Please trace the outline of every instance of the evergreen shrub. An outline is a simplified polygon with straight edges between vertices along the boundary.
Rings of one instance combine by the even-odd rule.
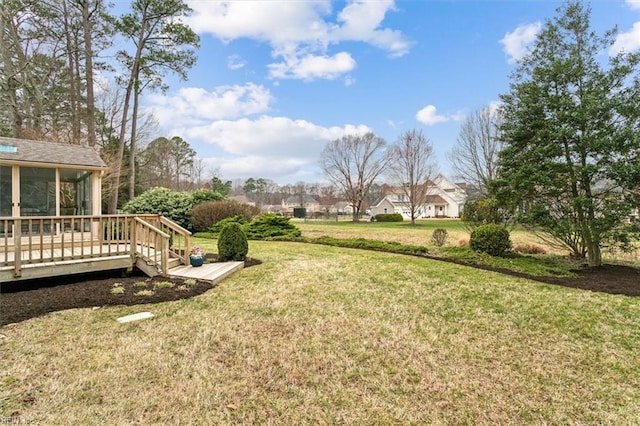
[[[244,261],[248,252],[248,243],[246,235],[238,223],[227,223],[222,229],[218,238],[218,252],[220,261]]]
[[[291,223],[289,217],[276,215],[272,213],[266,213],[259,216],[249,223],[244,225],[243,228],[248,238],[254,240],[261,240],[274,237],[280,237],[284,236],[294,238],[301,236],[301,232],[295,225]]]
[[[380,222],[402,222],[403,218],[401,214],[397,213],[388,214],[384,213],[386,214],[379,214],[375,215],[375,221]]]
[[[508,230],[501,226],[494,224],[485,224],[477,227],[472,231],[469,244],[473,250],[483,252],[493,256],[504,257],[510,251],[512,247]]]

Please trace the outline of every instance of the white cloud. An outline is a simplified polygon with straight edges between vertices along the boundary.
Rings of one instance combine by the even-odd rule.
[[[416,113],[416,119],[420,122],[429,126],[432,126],[439,123],[450,121],[459,121],[463,120],[465,115],[463,111],[457,111],[456,113],[449,115],[439,115],[435,106],[433,105],[428,105]]]
[[[626,0],[627,5],[632,9],[639,10],[640,10],[640,0]]]
[[[233,70],[237,70],[242,68],[246,66],[247,62],[239,55],[235,54],[231,55],[227,58],[227,65],[229,69]]]
[[[301,58],[295,57],[289,57],[285,58],[285,62],[276,63],[268,65],[270,72],[270,77],[282,79],[300,79],[308,81],[314,80],[320,78],[332,80],[345,73],[349,72],[355,68],[356,63],[349,53],[345,52],[341,52],[333,56],[321,56],[307,55]]]
[[[282,177],[286,180],[291,180],[292,175],[304,174],[308,170],[317,168],[318,157],[328,142],[339,138],[346,134],[362,134],[371,130],[365,125],[351,125],[324,127],[305,120],[296,120],[286,117],[263,116],[256,119],[222,120],[209,123],[205,125],[183,128],[181,134],[189,141],[201,141],[212,145],[212,149],[222,154],[205,159],[208,164],[219,169],[225,178],[256,176]],[[316,175],[311,179],[318,179]]]
[[[640,48],[640,22],[636,22],[630,31],[625,33],[620,33],[613,44],[610,49],[610,53],[612,56],[622,52],[631,52],[636,50]]]
[[[209,33],[222,40],[229,41],[240,38],[252,38],[269,43],[272,48],[272,55],[283,60],[268,66],[273,78],[297,78],[307,80],[319,78],[334,79],[339,75],[347,73],[355,67],[355,61],[348,52],[341,52],[331,56],[328,52],[329,47],[346,41],[364,42],[385,50],[392,56],[401,56],[407,53],[411,44],[400,31],[382,27],[382,23],[388,11],[394,10],[394,0],[369,1],[355,0],[348,3],[338,14],[335,22],[331,22],[332,4],[330,0],[285,1],[275,0],[249,1],[204,1],[188,0],[195,13],[186,20],[197,33]]]
[[[366,42],[383,49],[389,51],[392,56],[401,56],[407,53],[410,47],[410,43],[405,39],[400,31],[383,28],[379,28],[388,10],[394,10],[394,0],[389,0],[370,2],[372,1],[357,0],[347,5],[338,15],[338,20],[342,25],[336,27],[331,34],[331,39],[338,41],[343,40],[350,40]]]
[[[523,24],[519,26],[512,32],[506,34],[500,41],[503,46],[503,50],[508,56],[508,63],[514,63],[523,58],[528,52],[531,45],[535,40],[537,35],[543,26],[539,21],[531,24]]]
[[[365,126],[347,125],[343,127],[323,127],[305,120],[296,120],[286,117],[263,116],[256,119],[243,118],[238,120],[219,120],[206,125],[192,127],[186,130],[187,137],[204,141],[215,145],[229,154],[240,155],[252,155],[256,156],[312,159],[316,161],[325,144],[348,133],[363,133],[370,130]]]
[[[262,86],[249,83],[244,85],[222,86],[216,88],[209,92],[202,88],[190,87],[181,88],[174,96],[168,96],[156,94],[148,96],[149,107],[162,126],[170,126],[180,122],[185,126],[199,125],[212,120],[235,118],[247,115],[264,113],[269,110],[269,106],[273,99],[269,90]]]
[[[266,158],[263,156],[243,156],[239,157],[212,157],[203,159],[210,169],[216,170],[227,179],[245,178],[249,176],[274,178],[276,177],[285,178],[289,181],[306,180],[302,178],[295,179],[291,176],[307,174],[311,164],[307,161],[303,161],[293,158]],[[314,175],[311,180],[318,179]]]

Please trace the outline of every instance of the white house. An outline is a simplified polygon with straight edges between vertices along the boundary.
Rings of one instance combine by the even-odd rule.
[[[467,199],[466,185],[462,183],[454,183],[445,178],[443,175],[438,175],[435,179],[426,183],[427,187],[427,195],[424,203],[417,207],[416,217],[421,218],[450,217],[458,217],[462,214],[463,207]],[[403,188],[399,187],[390,187],[385,193],[384,197],[370,208],[373,215],[388,213],[400,213],[405,219],[410,219],[410,205],[408,197]]]

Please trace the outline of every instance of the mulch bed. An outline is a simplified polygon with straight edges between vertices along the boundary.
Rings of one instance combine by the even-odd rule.
[[[47,313],[66,309],[124,305],[134,305],[179,300],[199,295],[214,287],[210,282],[198,281],[184,289],[178,289],[185,284],[183,279],[155,277],[149,278],[140,273],[128,276],[118,276],[111,273],[77,275],[4,284],[0,285],[0,326],[25,320],[43,315]],[[505,270],[494,270],[508,275],[527,278],[541,282],[586,290],[637,297],[640,296],[640,269],[617,265],[606,265],[599,268],[589,268],[576,271],[578,277],[571,278],[549,277],[534,277]],[[176,284],[173,288],[155,289],[153,295],[141,296],[134,294],[144,288],[133,286],[141,281],[147,283],[146,289],[153,289],[155,283],[167,280]],[[110,290],[118,283],[124,289],[124,294],[113,295]],[[256,259],[248,259],[245,263],[245,267],[262,263]]]
[[[130,274],[119,274],[116,270],[107,272],[73,275],[0,284],[0,326],[18,322],[43,315],[50,312],[76,308],[87,308],[108,306],[148,304],[179,300],[199,295],[216,286],[208,281],[196,280],[185,286],[185,278],[161,277],[150,278],[137,270]],[[260,264],[261,260],[248,258],[245,262],[245,268]],[[153,288],[159,282],[171,282],[175,286],[167,288]],[[153,290],[153,295],[135,295],[142,290]],[[112,294],[113,287],[120,287],[124,290],[122,294]],[[215,255],[207,254],[208,261],[216,261]],[[145,283],[144,287],[139,283]]]

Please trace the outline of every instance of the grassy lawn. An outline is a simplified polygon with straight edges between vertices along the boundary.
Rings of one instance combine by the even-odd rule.
[[[469,234],[462,221],[454,219],[432,219],[428,220],[418,220],[413,227],[408,221],[392,223],[368,222],[355,223],[346,221],[337,222],[327,221],[306,221],[299,220],[294,222],[301,230],[304,236],[313,237],[328,235],[338,238],[365,238],[401,242],[406,244],[425,245],[430,245],[432,232],[437,228],[445,228],[448,232],[447,243],[455,245],[460,241],[468,241]],[[514,244],[523,243],[541,243],[537,237],[520,229],[511,230],[511,238]]]
[[[265,262],[233,275],[216,288],[193,299],[155,305],[63,311],[0,329],[0,417],[15,415],[38,424],[235,424],[635,424],[640,410],[640,299],[551,286],[437,261],[399,255],[297,243],[251,241],[249,254]],[[119,325],[115,317],[148,310],[157,316],[151,320]],[[215,251],[215,241],[196,240],[209,251]]]
[[[408,221],[397,223],[376,223],[365,222],[355,223],[348,221],[311,221],[295,220],[294,222],[301,230],[304,237],[317,237],[325,235],[337,238],[363,238],[387,241],[396,241],[401,243],[427,246],[432,253],[445,255],[451,257],[455,252],[443,252],[431,243],[431,238],[434,228],[444,228],[448,231],[447,246],[457,246],[463,243],[468,243],[469,234],[462,221],[455,219],[430,219],[426,220],[418,220],[415,226],[411,226]],[[521,244],[533,244],[543,247],[550,255],[566,255],[568,250],[551,247],[534,234],[517,226],[510,230],[510,237],[514,246]],[[640,265],[640,246],[634,253],[624,253],[619,250],[607,249],[603,251],[603,257],[607,262],[620,263],[629,263],[633,265]]]

